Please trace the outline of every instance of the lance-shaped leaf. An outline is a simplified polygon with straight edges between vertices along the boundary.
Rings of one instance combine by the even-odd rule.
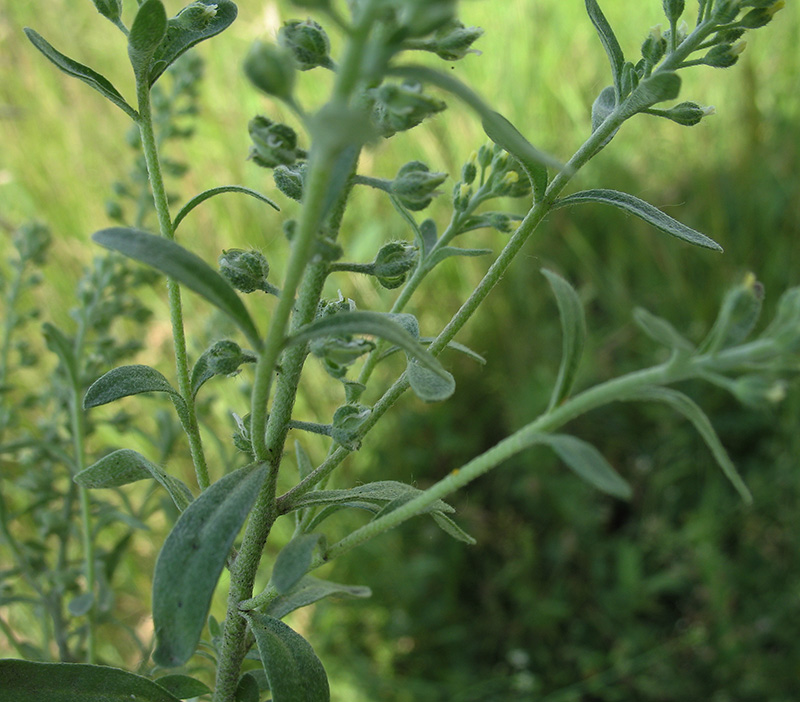
[[[219,34],[232,24],[236,18],[238,10],[236,5],[229,0],[200,0],[190,4],[167,22],[166,35],[153,55],[149,76],[151,86],[173,62],[189,49],[204,40]]]
[[[261,347],[261,341],[254,323],[242,301],[230,284],[215,270],[199,257],[171,240],[132,228],[114,227],[95,232],[92,237],[94,241],[101,245],[154,268],[171,277],[203,297],[229,316],[240,328],[257,352]]]
[[[562,355],[556,383],[552,393],[548,409],[558,406],[562,401],[568,397],[574,384],[584,347],[587,332],[584,308],[576,291],[564,278],[546,269],[541,269],[542,273],[547,279],[555,295],[558,307],[562,330]]]
[[[49,44],[41,35],[29,28],[25,28],[24,32],[33,45],[47,58],[62,71],[71,76],[78,78],[92,87],[120,108],[134,120],[138,120],[138,112],[130,106],[109,80],[92,69],[62,54]]]
[[[168,22],[165,8],[161,0],[146,0],[140,6],[130,30],[128,37],[128,54],[138,82],[145,82],[154,54],[166,35]]]
[[[626,118],[638,113],[658,103],[677,98],[680,92],[681,78],[674,72],[659,72],[642,81],[631,93],[622,106],[623,114]]]
[[[291,540],[277,555],[271,576],[271,584],[279,594],[286,594],[295,586],[306,573],[311,563],[312,557],[314,552],[324,538],[321,534],[301,534]]]
[[[603,492],[618,498],[628,500],[632,494],[631,487],[613,468],[599,452],[590,444],[576,437],[567,435],[541,435],[539,442],[548,445],[570,469],[587,482]]]
[[[633,314],[635,322],[643,332],[653,340],[673,350],[692,353],[697,349],[691,342],[678,332],[670,322],[642,308],[636,308]]]
[[[330,692],[325,669],[309,643],[301,636],[279,620],[259,613],[252,612],[244,614],[255,637],[264,670],[266,674],[273,702],[330,702]]]
[[[316,505],[329,505],[363,501],[377,503],[387,503],[406,496],[417,497],[422,491],[407,484],[396,481],[378,481],[348,489],[334,490],[319,490],[306,493],[298,498],[286,509],[281,510],[285,512],[302,507]],[[442,500],[437,500],[425,509],[426,512],[435,511],[451,513],[456,510]]]
[[[178,698],[151,680],[120,669],[97,665],[62,663],[44,663],[22,660],[7,659],[0,661],[0,701],[5,702],[75,702],[79,700],[89,702],[180,702]]]
[[[226,475],[208,488],[183,512],[165,541],[156,563],[153,586],[153,616],[157,646],[153,656],[154,661],[165,668],[183,665],[194,653],[207,617],[212,597],[232,545],[257,497],[266,475],[266,466],[253,464]]]
[[[470,249],[458,247],[446,246],[438,249],[428,258],[424,262],[425,268],[432,268],[442,261],[450,257],[462,256],[471,257],[476,257],[491,254],[493,249]]]
[[[120,449],[109,454],[77,474],[74,478],[75,482],[87,488],[94,489],[115,487],[150,478],[154,479],[168,491],[179,510],[183,511],[193,499],[191,491],[181,480],[169,474],[137,452],[129,449]]]
[[[70,381],[74,387],[79,387],[79,374],[72,344],[62,331],[50,323],[43,323],[43,330],[47,347],[59,357],[66,371]]]
[[[456,540],[460,541],[469,545],[474,545],[477,543],[476,539],[463,530],[456,522],[446,515],[440,512],[432,512],[431,516],[435,522],[443,531]]]
[[[701,233],[681,223],[650,204],[630,194],[613,190],[601,189],[593,189],[579,192],[558,200],[554,204],[554,209],[584,203],[599,203],[611,205],[637,216],[661,231],[692,244],[718,251],[722,251],[722,247],[713,240]]]
[[[624,62],[624,56],[622,50],[613,30],[601,10],[596,0],[585,0],[586,9],[607,54],[613,75],[616,93],[620,95],[621,89],[621,84],[622,70]]]
[[[558,170],[563,170],[563,164],[556,159],[536,149],[510,122],[488,106],[479,95],[459,80],[448,74],[426,67],[414,65],[403,65],[390,68],[388,73],[424,83],[430,83],[459,97],[481,117],[483,126],[488,137],[520,161],[525,168],[532,170],[531,179],[535,186],[542,183],[542,166],[550,166]]]
[[[657,387],[648,387],[619,399],[638,401],[655,401],[664,403],[685,417],[691,422],[713,454],[714,458],[723,472],[746,503],[751,505],[753,501],[752,494],[742,479],[715,431],[708,417],[700,407],[690,398],[684,394],[671,388]]]
[[[277,619],[281,619],[291,612],[314,603],[329,596],[343,596],[359,598],[366,598],[371,596],[372,592],[369,587],[345,585],[323,580],[310,576],[305,576],[288,592],[271,601],[264,609],[264,613]]]
[[[400,347],[423,366],[443,378],[447,378],[449,375],[434,356],[429,353],[400,323],[387,314],[365,311],[343,312],[319,319],[303,327],[285,342],[287,346],[306,343],[315,338],[345,334],[369,334],[389,341]]]
[[[181,395],[169,382],[166,377],[154,368],[144,365],[135,364],[119,367],[109,371],[95,381],[88,389],[83,401],[84,410],[106,404],[121,398],[138,394],[150,392],[164,392],[175,398],[181,403],[185,404]]]
[[[203,191],[188,201],[181,209],[175,217],[173,224],[173,229],[177,230],[178,226],[189,213],[201,203],[217,195],[225,193],[238,193],[247,195],[267,204],[279,211],[280,209],[276,203],[260,193],[244,186],[232,185],[227,186],[220,186]]]
[[[180,699],[186,699],[198,697],[209,694],[212,692],[206,684],[196,679],[186,675],[175,674],[158,677],[155,682],[176,697]]]

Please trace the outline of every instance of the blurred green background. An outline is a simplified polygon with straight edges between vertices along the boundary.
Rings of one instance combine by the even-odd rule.
[[[755,496],[755,506],[746,509],[715,467],[704,445],[682,422],[654,407],[615,406],[574,423],[569,430],[593,443],[636,486],[633,502],[624,505],[592,492],[541,452],[530,451],[482,479],[454,499],[462,524],[480,543],[468,548],[421,524],[408,524],[333,565],[331,578],[373,587],[372,600],[321,604],[290,621],[311,640],[330,673],[335,700],[353,702],[540,700],[551,702],[796,700],[800,667],[800,477],[798,473],[800,401],[796,388],[777,410],[757,413],[706,387],[684,387],[708,411]],[[486,368],[454,356],[446,357],[459,383],[454,399],[431,407],[407,397],[342,470],[337,484],[392,478],[426,486],[543,411],[557,369],[560,337],[555,307],[539,268],[555,267],[577,286],[586,304],[592,338],[579,383],[584,386],[654,361],[655,350],[630,322],[633,306],[643,305],[698,339],[711,323],[723,291],[751,269],[766,286],[766,317],[783,289],[798,284],[800,265],[800,11],[789,2],[770,26],[751,35],[740,63],[730,70],[687,70],[681,97],[717,107],[717,115],[690,129],[643,115],[632,122],[578,178],[578,186],[629,190],[722,243],[723,256],[666,239],[638,221],[598,207],[561,210],[549,217],[460,339],[489,359]],[[101,70],[131,100],[132,87],[123,38],[86,1],[0,2],[0,45],[4,59],[0,87],[0,217],[13,225],[37,218],[52,227],[56,239],[40,304],[49,320],[66,320],[81,269],[94,254],[88,234],[110,224],[103,205],[130,162],[126,115],[84,85],[55,71],[26,41],[20,28],[31,25],[64,53]],[[484,53],[454,64],[453,73],[475,87],[538,146],[566,160],[588,134],[590,104],[609,79],[604,54],[581,3],[548,0],[463,1],[462,20],[487,30],[476,46]],[[174,154],[192,165],[180,186],[183,198],[218,184],[241,183],[281,200],[282,215],[237,197],[216,198],[193,214],[181,241],[211,262],[225,247],[260,247],[278,272],[286,250],[279,223],[294,210],[274,189],[270,175],[247,161],[247,121],[257,113],[291,122],[291,116],[247,87],[239,66],[253,38],[273,35],[282,21],[295,17],[286,3],[241,0],[239,20],[226,33],[198,49],[207,65],[197,135]],[[456,177],[462,162],[485,140],[475,118],[451,98],[447,113],[366,153],[361,172],[390,179],[402,163],[415,157]],[[483,274],[485,261],[452,259],[422,289],[416,309],[426,334],[440,327]],[[370,193],[357,193],[342,235],[350,258],[367,260],[388,239],[407,236],[388,202]],[[626,53],[634,56],[650,27],[664,21],[659,1],[607,0],[603,5]],[[314,370],[297,416],[327,421],[339,392]],[[170,369],[166,306],[154,292],[157,319],[141,361]],[[366,280],[334,281],[364,309],[385,309],[392,296]],[[129,585],[131,620],[147,616],[148,572],[132,568]],[[302,96],[311,106],[328,80],[313,73],[303,75]],[[479,231],[468,244],[500,249],[503,236]],[[197,336],[202,336],[203,306],[187,300]],[[429,210],[442,227],[448,215],[446,197]],[[210,419],[229,431],[223,412],[215,405]],[[107,647],[109,662],[131,655]],[[320,459],[325,447],[311,444],[307,449]],[[184,3],[166,1],[173,15]]]

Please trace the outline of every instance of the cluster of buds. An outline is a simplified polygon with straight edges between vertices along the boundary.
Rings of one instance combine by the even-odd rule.
[[[442,101],[425,94],[420,83],[413,81],[405,81],[401,84],[391,83],[386,83],[371,91],[371,96],[374,102],[374,118],[379,131],[383,136],[388,137],[398,132],[408,130],[418,125],[427,118],[446,109],[446,104]]]

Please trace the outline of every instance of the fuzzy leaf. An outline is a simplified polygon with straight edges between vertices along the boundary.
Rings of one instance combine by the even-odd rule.
[[[301,636],[282,622],[272,617],[254,612],[244,614],[255,637],[265,672],[268,680],[273,702],[330,702],[330,693],[325,669],[309,643]]]
[[[435,251],[423,264],[427,267],[432,268],[437,265],[442,261],[450,257],[458,256],[475,257],[486,255],[493,253],[492,249],[469,249],[449,246],[445,246]]]
[[[380,503],[390,502],[398,498],[408,495],[415,497],[423,492],[407,484],[395,481],[378,481],[348,489],[311,491],[301,496],[291,505],[290,510],[313,505],[328,505],[346,503],[356,501],[364,501]],[[450,513],[455,511],[451,506],[441,500],[437,500],[424,511],[438,511]]]
[[[25,28],[24,32],[33,45],[47,58],[62,71],[71,76],[75,77],[91,86],[124,111],[134,120],[138,120],[138,114],[134,108],[129,105],[109,80],[92,69],[62,54],[49,44],[41,35],[29,28]]]
[[[164,375],[149,366],[136,364],[119,367],[109,371],[95,381],[89,388],[84,396],[83,405],[84,409],[89,409],[109,403],[124,397],[150,392],[164,392],[177,399],[180,403],[184,403],[182,396],[169,382]]]
[[[244,186],[230,185],[228,186],[220,186],[203,191],[188,201],[181,209],[175,217],[173,224],[173,229],[177,230],[178,226],[189,213],[201,203],[217,195],[231,192],[245,194],[269,205],[280,212],[279,206],[270,199],[258,192]]]
[[[542,435],[541,442],[552,448],[565,464],[581,478],[601,491],[618,498],[628,500],[632,493],[630,485],[617,473],[600,453],[593,446],[582,440],[568,435]]]
[[[312,461],[300,443],[296,440],[295,445],[295,452],[299,475],[301,480],[308,476],[314,469]]]
[[[149,76],[150,85],[154,84],[167,68],[189,49],[204,40],[219,34],[232,24],[238,13],[237,6],[229,0],[200,0],[190,4],[167,22],[166,35],[153,55]]]
[[[185,699],[197,697],[211,693],[210,689],[206,684],[187,675],[174,674],[164,676],[156,679],[155,682],[174,696],[180,699]]]
[[[139,8],[128,36],[128,54],[138,81],[142,81],[145,77],[150,68],[153,56],[167,33],[167,17],[165,8],[161,0],[146,0]]]
[[[611,205],[635,215],[663,232],[692,244],[718,251],[722,251],[722,247],[707,236],[679,222],[656,208],[652,205],[630,194],[613,190],[599,189],[594,189],[579,192],[558,200],[554,204],[554,209],[582,203],[593,202]]]
[[[153,616],[157,646],[152,658],[159,666],[168,667],[183,665],[194,653],[207,618],[212,597],[232,545],[257,497],[266,475],[266,466],[253,464],[222,477],[201,494],[181,515],[165,541],[156,563],[153,586]]]
[[[694,345],[676,330],[670,322],[642,308],[636,308],[633,314],[635,322],[644,333],[653,340],[673,350],[693,353],[696,349]]]
[[[454,378],[449,372],[445,371],[445,375],[435,373],[419,364],[416,360],[409,358],[406,368],[405,374],[411,388],[418,398],[426,402],[437,402],[446,400],[453,395],[456,385]]]
[[[575,381],[583,351],[587,332],[584,308],[576,291],[564,278],[546,269],[540,270],[548,281],[555,295],[559,311],[563,337],[561,361],[556,383],[551,396],[548,409],[554,408],[569,396]]]
[[[614,32],[600,8],[596,0],[585,0],[586,9],[607,54],[612,71],[616,94],[621,93],[621,84],[622,70],[624,62],[624,55]]]
[[[625,101],[623,105],[623,114],[628,117],[647,109],[660,102],[677,98],[680,92],[681,78],[676,73],[668,72],[654,74],[641,82]]]
[[[438,526],[446,533],[453,538],[464,543],[471,545],[475,545],[477,541],[465,531],[453,520],[443,513],[434,511],[430,514]]]
[[[389,341],[399,346],[424,367],[446,380],[449,375],[434,356],[427,352],[419,342],[391,316],[382,313],[363,311],[353,311],[340,313],[319,319],[299,329],[295,335],[287,339],[286,346],[306,343],[315,338],[344,334],[369,334]]]
[[[606,86],[600,93],[592,105],[591,120],[592,128],[592,132],[596,131],[612,113],[616,106],[616,94],[614,86]],[[612,134],[605,143],[608,143],[613,136]]]
[[[192,396],[195,397],[202,386],[209,380],[217,375],[230,375],[227,373],[221,373],[213,369],[209,363],[209,359],[215,354],[213,345],[199,356],[192,369],[190,382],[192,390]],[[257,362],[257,357],[247,352],[242,352],[242,357],[241,364]]]
[[[271,577],[271,583],[279,594],[286,594],[295,586],[306,573],[310,565],[314,551],[320,544],[323,535],[315,534],[303,534],[292,539],[278,554],[275,560]]]
[[[742,479],[715,431],[708,417],[704,412],[694,401],[684,394],[674,389],[661,387],[649,387],[619,399],[638,401],[655,401],[664,403],[688,419],[694,426],[712,453],[719,466],[738,492],[745,503],[752,504],[753,500],[752,494]]]
[[[166,489],[180,511],[184,511],[194,498],[188,487],[179,479],[169,474],[137,452],[129,449],[122,449],[110,453],[79,473],[74,478],[75,482],[89,489],[111,488],[150,478],[154,479]]]
[[[178,702],[178,698],[154,682],[124,670],[105,666],[64,663],[44,663],[21,660],[8,659],[0,661],[0,701],[5,702],[75,702],[79,700],[89,702]]]
[[[43,330],[46,343],[49,349],[54,352],[58,356],[67,372],[70,382],[75,388],[79,387],[79,376],[75,357],[72,344],[62,331],[50,323],[43,323]]]
[[[235,702],[259,702],[260,696],[260,690],[258,682],[252,674],[244,674],[240,679],[234,697]]]
[[[258,332],[242,301],[230,284],[215,270],[199,257],[172,241],[134,228],[116,227],[97,231],[92,237],[96,243],[154,268],[171,277],[200,295],[224,312],[236,323],[256,350],[260,350],[261,342]]]
[[[273,600],[266,606],[264,613],[280,620],[289,613],[298,609],[309,605],[329,596],[346,596],[360,598],[366,598],[371,596],[372,592],[369,587],[345,585],[323,580],[310,576],[305,576],[289,591]]]

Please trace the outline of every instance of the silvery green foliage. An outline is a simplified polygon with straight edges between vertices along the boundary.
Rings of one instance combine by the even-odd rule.
[[[170,19],[161,0],[142,0],[128,30],[115,2],[94,2],[98,10],[125,34],[138,99],[134,108],[104,76],[59,52],[33,30],[26,30],[34,46],[62,71],[87,83],[123,110],[133,121],[132,147],[142,149],[133,193],[119,184],[116,195],[139,204],[132,221],[118,200],[108,210],[122,225],[96,231],[93,241],[167,277],[176,367],[174,378],[141,363],[108,369],[87,388],[83,347],[54,325],[46,328],[47,343],[60,360],[76,436],[82,437],[78,392],[86,409],[154,391],[169,398],[186,437],[197,480],[197,494],[151,458],[126,448],[100,457],[88,467],[78,455],[73,466],[83,505],[90,505],[86,491],[152,478],[181,511],[156,562],[153,590],[156,664],[166,667],[184,666],[201,648],[214,652],[214,701],[259,700],[261,686],[269,688],[273,702],[325,702],[331,698],[324,667],[308,641],[276,618],[332,594],[368,595],[367,589],[315,580],[309,572],[415,516],[428,515],[455,540],[475,542],[449,515],[454,509],[442,499],[531,445],[547,446],[578,476],[602,492],[626,500],[633,492],[628,482],[594,447],[562,430],[573,418],[617,401],[653,401],[665,404],[692,422],[727,478],[747,501],[752,498],[700,406],[670,385],[698,378],[719,385],[750,406],[776,402],[784,393],[783,374],[797,365],[798,290],[784,294],[772,325],[752,340],[764,293],[751,275],[729,292],[706,339],[695,344],[666,320],[640,309],[634,315],[643,332],[668,351],[669,360],[581,390],[580,368],[588,327],[579,290],[553,271],[542,271],[554,294],[563,333],[562,355],[549,405],[524,427],[424,490],[390,480],[327,490],[327,480],[347,456],[358,450],[382,415],[410,388],[423,403],[447,400],[457,383],[438,356],[447,348],[484,360],[454,340],[548,213],[557,208],[599,203],[622,209],[685,243],[720,252],[717,242],[631,194],[596,187],[565,196],[562,191],[587,162],[614,139],[624,122],[644,112],[691,127],[713,112],[690,100],[669,106],[682,92],[679,71],[696,66],[729,67],[739,59],[744,31],[765,25],[783,5],[782,0],[700,0],[694,30],[682,23],[684,0],[662,0],[668,30],[650,30],[630,61],[596,0],[584,2],[609,62],[610,81],[587,111],[592,133],[566,163],[541,151],[515,126],[449,72],[413,63],[414,52],[428,52],[447,62],[470,56],[483,31],[460,22],[457,0],[349,0],[347,18],[328,0],[294,0],[291,5],[319,12],[316,18],[289,20],[279,32],[278,43],[258,40],[244,59],[244,73],[259,92],[284,103],[301,129],[258,115],[248,124],[254,165],[272,170],[278,197],[296,201],[283,224],[289,251],[285,270],[276,275],[258,249],[225,249],[216,270],[174,237],[177,227],[193,209],[217,194],[239,192],[278,209],[268,196],[237,185],[221,185],[193,196],[174,217],[163,177],[184,170],[159,154],[159,115],[174,130],[175,118],[195,110],[197,67],[189,63],[177,94],[188,99],[187,113],[163,103],[156,81],[188,48],[225,30],[238,14],[234,2],[194,1]],[[359,173],[361,150],[435,118],[448,107],[465,106],[478,117],[489,141],[467,157],[448,190],[441,188],[449,176],[415,160],[384,176]],[[155,690],[145,677],[78,664],[59,669],[14,661],[1,663],[15,695],[27,700],[40,678],[49,699],[106,685],[115,694],[168,700],[197,693],[199,682],[179,676]],[[493,257],[482,281],[439,333],[424,335],[425,318],[407,312],[421,285],[442,261],[462,257]],[[373,188],[386,200],[408,240],[386,240],[364,263],[347,259],[348,240],[340,234],[351,194],[358,185]],[[200,432],[200,389],[214,377],[246,376],[249,408],[233,407],[234,436],[217,435],[219,461],[208,461],[207,435]],[[339,406],[320,422],[294,417],[297,396],[309,356],[317,358],[338,386]],[[181,288],[192,291],[228,325],[191,363],[183,323]],[[345,274],[367,275],[394,297],[388,310],[359,309],[352,299],[324,299],[325,283]],[[87,589],[73,601],[72,611],[89,615],[87,662],[95,662],[92,640],[103,585],[88,538],[85,547]],[[285,446],[289,430],[317,434],[329,442],[326,458],[316,465],[298,439],[295,455],[299,480],[280,496],[287,465]],[[267,589],[254,594],[255,581],[273,524],[293,512],[294,536],[274,560]],[[332,94],[303,105],[296,85],[317,66],[334,71]],[[98,293],[110,285],[107,258],[80,294],[85,310],[103,310]],[[230,570],[226,617],[221,624],[209,612],[223,568]],[[341,537],[327,518],[342,509],[366,515],[366,523]],[[474,246],[476,231],[491,228],[504,234],[501,252]],[[447,191],[451,214],[446,223],[437,212],[419,222],[417,214]],[[251,312],[255,290],[274,294],[267,323]],[[150,194],[158,219],[159,235],[143,229]],[[324,26],[329,22],[343,29],[341,42],[332,42]],[[261,669],[241,675],[244,658],[260,660]],[[111,366],[124,355],[117,352],[101,356]],[[526,214],[519,216],[508,205],[513,198]],[[78,315],[86,330],[96,317]],[[100,319],[120,313],[119,302]]]

